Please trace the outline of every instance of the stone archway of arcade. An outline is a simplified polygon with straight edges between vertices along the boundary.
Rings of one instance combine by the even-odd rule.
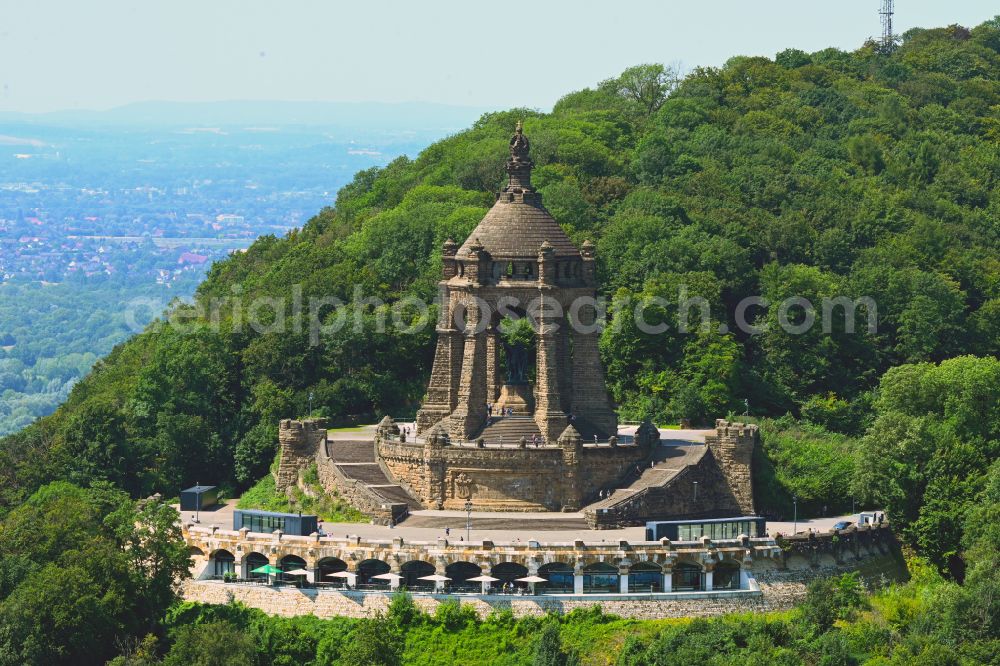
[[[352,564],[337,556],[325,556],[308,562],[295,554],[275,554],[270,557],[258,551],[247,552],[240,558],[227,549],[220,548],[201,558],[207,565],[199,577],[220,579],[229,574],[239,578],[262,581],[275,580],[325,586],[389,591],[401,588],[422,593],[445,589],[456,592],[481,593],[485,590],[497,592],[528,588],[528,584],[519,580],[533,575],[545,580],[534,585],[537,594],[592,594],[690,592],[749,589],[749,572],[740,561],[726,557],[717,562],[705,562],[700,558],[685,556],[663,564],[644,560],[634,562],[594,561],[550,561],[536,568],[520,561],[478,562],[461,560],[433,562],[415,558],[391,565],[386,560],[371,558]],[[283,572],[274,576],[254,571],[268,564]],[[482,576],[491,576],[495,581],[472,581]],[[436,576],[447,580],[428,579]]]

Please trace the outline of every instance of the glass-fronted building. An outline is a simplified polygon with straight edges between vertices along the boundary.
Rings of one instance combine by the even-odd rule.
[[[742,535],[746,535],[752,538],[766,536],[766,521],[763,517],[751,516],[729,518],[680,520],[672,521],[650,521],[646,523],[646,540],[653,541],[665,538],[674,541],[696,541],[705,536],[713,540],[735,539]]]
[[[233,516],[233,529],[237,531],[245,527],[254,532],[271,534],[276,530],[281,530],[284,534],[306,536],[318,531],[318,519],[316,515],[310,515],[270,512],[254,510],[235,510]]]

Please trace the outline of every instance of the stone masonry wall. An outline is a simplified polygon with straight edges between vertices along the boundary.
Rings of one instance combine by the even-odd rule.
[[[318,475],[321,485],[328,491],[335,491],[353,507],[370,516],[374,524],[385,525],[402,520],[407,513],[408,507],[404,504],[394,503],[386,500],[371,489],[356,480],[347,478],[341,474],[327,453],[327,448],[323,446],[316,458]]]
[[[306,468],[314,461],[326,438],[325,420],[319,419],[298,420],[286,419],[279,422],[279,446],[280,456],[278,468],[275,473],[276,488],[280,492],[287,492],[288,489],[297,485],[300,470]]]
[[[687,466],[663,485],[648,487],[621,502],[602,508],[588,509],[586,516],[591,528],[604,529],[643,524],[646,520],[725,516],[734,516],[740,513],[739,504],[710,449],[705,449],[703,455],[693,464]]]
[[[588,608],[598,605],[607,613],[629,618],[650,619],[720,615],[735,612],[778,610],[786,606],[773,606],[765,596],[744,591],[725,598],[694,595],[691,599],[651,600],[636,599],[614,600],[561,599],[553,597],[520,597],[505,595],[478,597],[454,597],[464,606],[472,606],[482,618],[495,611],[509,609],[517,616],[542,616],[550,612],[564,614],[578,608]],[[276,588],[261,586],[225,585],[213,582],[188,581],[181,592],[185,600],[214,604],[225,604],[236,601],[278,616],[314,615],[321,618],[345,617],[366,617],[387,612],[391,594],[350,591],[317,591],[313,589]],[[433,613],[439,604],[449,597],[445,595],[414,595],[415,604],[425,612]]]
[[[735,422],[719,419],[716,423],[716,434],[706,436],[706,442],[713,454],[714,458],[726,479],[731,493],[735,498],[742,515],[753,515],[755,511],[751,477],[753,452],[759,441],[758,425]]]
[[[648,459],[650,449],[648,443],[615,446],[586,444],[577,441],[571,452],[565,446],[485,447],[445,445],[447,438],[430,436],[425,444],[403,443],[391,438],[380,438],[377,442],[378,458],[394,479],[404,486],[428,508],[462,509],[466,500],[471,499],[479,510],[519,511],[562,510],[569,507],[575,510],[584,503],[595,498],[598,491],[619,481]]]

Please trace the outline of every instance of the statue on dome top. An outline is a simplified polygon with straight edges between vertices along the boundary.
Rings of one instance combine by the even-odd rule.
[[[530,162],[529,156],[530,144],[528,139],[523,133],[523,125],[521,121],[518,121],[516,127],[514,136],[510,139],[510,148],[511,160],[515,162]]]

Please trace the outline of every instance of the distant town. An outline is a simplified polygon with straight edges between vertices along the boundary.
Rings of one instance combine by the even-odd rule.
[[[335,199],[337,191],[360,170],[382,165],[403,154],[413,155],[444,132],[383,129],[343,131],[322,125],[203,127],[79,124],[30,120],[4,123],[0,118],[0,434],[11,432],[52,411],[98,358],[139,330],[173,299],[191,296],[213,261],[246,249],[259,235],[281,235],[301,225]],[[137,315],[126,313],[128,303],[138,298],[152,304]]]

